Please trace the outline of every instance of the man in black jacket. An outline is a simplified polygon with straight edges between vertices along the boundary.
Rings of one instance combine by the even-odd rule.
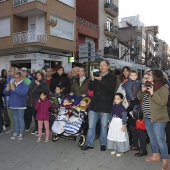
[[[108,123],[110,115],[112,104],[113,106],[114,91],[116,87],[116,80],[117,82],[116,76],[109,72],[109,62],[105,60],[100,62],[100,68],[101,74],[100,72],[100,77],[95,77],[92,72],[92,74],[88,89],[93,90],[93,94],[91,102],[90,110],[88,114],[89,124],[89,126],[87,138],[87,145],[84,147],[80,149],[84,150],[93,149],[94,147],[95,131],[97,122],[100,118],[101,129],[100,136],[101,151],[105,151],[106,150],[107,136]]]

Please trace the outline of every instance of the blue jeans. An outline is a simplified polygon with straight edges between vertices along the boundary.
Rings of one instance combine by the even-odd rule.
[[[22,134],[23,136],[24,130],[24,125],[25,127],[24,120],[24,115],[25,109],[12,109],[13,120],[14,126],[14,130],[16,134]]]
[[[150,142],[152,151],[152,153],[158,153],[160,152],[162,160],[163,159],[168,159],[168,151],[167,144],[165,138],[165,128],[167,123],[165,122],[163,122],[151,123],[151,119],[149,119],[145,118],[144,120],[146,125],[146,129],[149,137],[150,138]]]
[[[105,145],[106,147],[107,141],[107,137],[108,123],[110,114],[109,113],[95,112],[90,110],[88,114],[88,119],[89,125],[87,137],[87,145],[91,147],[94,147],[94,142],[96,130],[96,125],[99,119],[100,119],[101,128],[100,137],[100,143],[101,145]]]
[[[2,113],[2,109],[0,109],[0,130],[2,133],[3,129],[3,122]]]

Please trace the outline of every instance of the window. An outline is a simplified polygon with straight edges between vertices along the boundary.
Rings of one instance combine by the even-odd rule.
[[[107,47],[113,46],[113,41],[111,39],[107,39],[106,46]]]
[[[10,36],[10,17],[6,18],[4,18],[0,19],[0,37],[5,37]]]
[[[54,18],[57,20],[57,25],[54,27],[50,27],[50,35],[56,36],[62,38],[64,38],[70,40],[74,40],[74,23],[70,22],[60,18],[56,17],[50,16],[51,19]]]
[[[111,18],[107,17],[107,27],[108,31],[111,31],[113,24],[113,20]]]
[[[68,5],[69,6],[74,7],[74,0],[58,0],[61,2]]]

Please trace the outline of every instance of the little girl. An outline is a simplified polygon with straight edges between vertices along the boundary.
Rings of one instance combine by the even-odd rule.
[[[117,157],[121,156],[124,153],[122,152],[127,152],[129,149],[129,140],[127,131],[126,127],[127,115],[125,107],[122,105],[123,99],[123,95],[120,93],[116,93],[114,99],[114,103],[112,107],[111,114],[111,123],[109,123],[109,129],[107,139],[107,145],[108,149],[112,149],[114,150],[110,153],[112,154],[116,154]]]
[[[37,110],[36,120],[38,120],[38,137],[37,142],[41,142],[42,140],[42,135],[43,121],[45,126],[46,132],[46,137],[44,142],[48,142],[49,140],[50,131],[49,130],[49,122],[50,118],[49,114],[50,114],[48,110],[51,105],[51,104],[47,97],[47,93],[43,91],[42,90],[39,94],[39,98],[36,102],[35,106],[36,112]]]

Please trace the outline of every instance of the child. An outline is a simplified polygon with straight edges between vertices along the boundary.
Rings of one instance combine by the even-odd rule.
[[[49,116],[50,114],[48,110],[51,105],[51,104],[47,97],[47,93],[43,91],[40,91],[39,95],[39,99],[36,101],[35,108],[36,112],[37,110],[36,120],[38,120],[38,137],[37,142],[41,142],[42,140],[42,135],[43,121],[45,126],[46,132],[46,137],[44,142],[48,142],[49,140],[50,131],[49,130],[49,124],[50,116]]]
[[[139,81],[137,80],[138,76],[138,72],[134,70],[131,70],[130,73],[128,81],[122,85],[125,89],[126,97],[127,101],[129,101],[130,105],[132,105],[134,110],[135,109],[140,105],[138,104],[140,104],[138,99],[137,98],[137,94],[139,91],[141,87],[141,81]]]
[[[108,149],[112,149],[114,150],[110,153],[113,154],[117,153],[116,156],[118,157],[122,155],[124,153],[122,152],[127,152],[129,149],[129,140],[126,127],[127,116],[125,107],[122,104],[123,99],[123,95],[120,93],[116,93],[114,99],[114,103],[112,107],[111,116],[111,123],[109,123],[109,129],[107,139],[107,145]]]

